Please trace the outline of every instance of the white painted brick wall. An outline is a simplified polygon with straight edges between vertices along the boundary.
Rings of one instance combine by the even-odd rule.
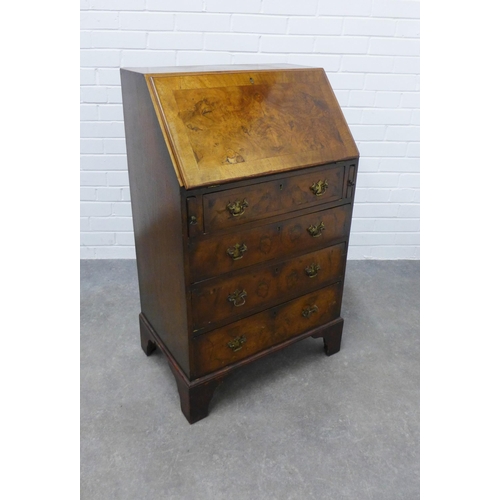
[[[232,0],[84,0],[81,4],[81,258],[135,258],[125,147],[119,67],[148,66],[274,63],[280,62],[324,68],[358,144],[361,156],[349,255],[349,259],[419,259],[419,2],[410,0]]]

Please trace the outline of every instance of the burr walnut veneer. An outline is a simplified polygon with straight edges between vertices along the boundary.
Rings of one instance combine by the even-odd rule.
[[[141,345],[147,356],[158,346],[166,356],[177,382],[182,410],[190,424],[206,416],[213,392],[230,371],[307,337],[323,337],[326,355],[339,351],[344,320],[340,316],[346,258],[359,153],[323,69],[285,65],[249,66],[121,69],[127,152],[141,305],[140,322]]]

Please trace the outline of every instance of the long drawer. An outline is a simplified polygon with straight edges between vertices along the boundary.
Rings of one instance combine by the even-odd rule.
[[[193,366],[197,377],[204,375],[246,358],[272,346],[276,345],[316,327],[323,325],[339,317],[341,302],[341,283],[338,283],[300,297],[281,305],[264,311],[203,335],[194,338],[192,342]]]
[[[194,239],[189,241],[189,254],[191,274],[191,282],[195,282],[262,262],[283,257],[293,253],[312,251],[326,246],[334,240],[348,235],[351,205],[348,204],[269,224],[237,232]]]
[[[192,289],[191,296],[192,314],[195,331],[216,322],[223,320],[231,321],[231,318],[250,314],[259,310],[285,301],[295,296],[303,294],[332,282],[340,280],[344,270],[345,256],[345,242],[291,259],[255,270],[252,266],[249,270],[244,270],[232,276],[213,279],[203,282]]]
[[[246,222],[263,218],[285,211],[290,211],[322,203],[340,200],[343,194],[345,167],[343,163],[342,165],[325,167],[303,174],[271,181],[258,183],[248,187],[232,189],[207,194],[203,196],[204,226],[206,233],[216,229],[236,226]]]

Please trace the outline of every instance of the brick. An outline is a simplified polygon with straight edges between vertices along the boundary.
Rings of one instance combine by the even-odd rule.
[[[368,54],[408,56],[419,56],[419,41],[413,39],[391,38],[371,38],[370,40]]]
[[[342,18],[310,17],[290,17],[288,24],[288,31],[290,34],[311,35],[342,35]]]
[[[194,33],[181,33],[175,32],[173,33],[150,33],[148,39],[148,48],[153,49],[166,49],[170,50],[179,49],[201,49],[203,46],[203,35]]]
[[[420,14],[419,10],[419,1],[397,0],[373,0],[373,6],[371,12],[372,17],[404,18],[419,18]]]
[[[370,15],[371,7],[371,0],[356,0],[342,1],[320,0],[319,5],[318,13],[320,16],[324,15],[343,16],[364,16],[368,17]]]
[[[246,0],[242,2],[236,2],[233,0],[206,0],[206,11],[211,12],[218,12],[241,13],[252,13],[259,12],[261,4],[261,0]],[[289,2],[293,3],[293,0],[287,0],[287,4]]]
[[[109,10],[116,11],[121,10],[144,10],[146,6],[145,0],[91,0],[91,8],[94,10]]]
[[[363,110],[362,123],[369,124],[403,124],[405,125],[410,123],[411,116],[412,110],[400,110],[378,109],[368,110]]]
[[[413,246],[374,246],[370,248],[370,253],[373,259],[379,259],[388,260],[409,259],[414,259],[416,254],[416,248]]]
[[[420,186],[420,175],[418,174],[406,174],[406,173],[400,175],[399,182],[398,186],[401,188],[419,188]]]
[[[351,125],[351,131],[355,140],[358,141],[370,141],[383,140],[386,132],[386,127],[383,125]]]
[[[379,169],[380,158],[371,158],[361,157],[359,160],[358,169],[360,173],[369,172],[377,172]]]
[[[393,36],[396,31],[396,21],[388,19],[371,19],[349,18],[345,18],[343,25],[343,35],[384,36]]]
[[[80,67],[120,67],[120,50],[97,50],[93,49],[87,50],[80,50]]]
[[[351,227],[351,231],[354,232],[364,232],[373,231],[375,224],[375,220],[371,219],[353,219],[352,222]],[[356,189],[356,197],[357,195],[358,189],[357,191]]]
[[[102,139],[80,139],[80,154],[91,154],[102,153],[104,152],[103,141]]]
[[[96,188],[80,188],[80,200],[83,201],[96,201],[97,197],[97,192]]]
[[[85,155],[81,157],[81,170],[90,170],[94,171],[101,170],[127,170],[126,155]]]
[[[91,121],[98,120],[98,106],[95,104],[81,104],[80,107],[80,120],[83,121]]]
[[[290,54],[287,59],[290,64],[304,65],[306,66],[321,67],[326,71],[335,72],[340,69],[341,60],[341,56],[337,55],[301,54]]]
[[[82,138],[101,138],[115,137],[124,138],[124,126],[123,122],[85,122],[80,124],[80,134]]]
[[[118,12],[104,12],[94,11],[92,12],[84,12],[80,13],[80,29],[86,29],[90,30],[101,29],[113,29],[118,28]]]
[[[118,104],[102,104],[98,106],[99,116],[100,121],[124,121],[123,112],[123,106]],[[121,88],[117,90],[121,93]]]
[[[255,52],[258,50],[259,44],[259,35],[235,34],[229,34],[207,33],[205,35],[205,50],[222,51]]]
[[[122,101],[122,95],[121,88],[119,87],[107,87],[106,90],[107,98],[107,102],[110,103],[121,103]]]
[[[107,154],[126,154],[126,144],[124,139],[104,139],[103,144],[104,142],[104,152]]]
[[[384,141],[380,142],[361,142],[358,144],[358,148],[360,151],[360,155],[372,156],[385,157],[400,157],[405,156],[407,148],[407,143],[403,142],[391,142]]]
[[[369,252],[370,248],[368,247],[361,247],[357,246],[349,245],[347,257],[347,260],[362,260],[369,259]]]
[[[418,90],[418,77],[415,75],[377,74],[367,74],[365,82],[365,88],[369,90],[412,91]]]
[[[269,14],[281,14],[289,16],[296,15],[315,15],[317,10],[318,0],[309,0],[305,2],[301,0],[289,0],[285,1],[281,0],[262,0],[262,12]],[[231,6],[235,2],[230,2]]]
[[[375,222],[374,231],[386,232],[418,232],[420,229],[420,221],[417,219],[385,219],[383,220],[376,220]]]
[[[121,67],[134,67],[175,66],[176,62],[175,51],[170,52],[157,50],[153,51],[143,50],[138,50],[134,51],[130,50],[123,50],[121,58]]]
[[[80,48],[83,49],[88,49],[92,48],[92,39],[91,32],[89,31],[80,31]]]
[[[180,51],[177,57],[177,61],[178,65],[194,65],[231,64],[231,54],[228,52],[204,52],[198,51],[194,52],[186,51]]]
[[[148,11],[160,11],[173,12],[177,11],[190,12],[203,11],[203,0],[181,0],[183,1],[175,0],[147,0],[146,7]]]
[[[370,204],[366,203],[364,204],[354,204],[353,211],[353,217],[385,218],[386,217],[396,217],[398,210],[398,205],[394,204],[386,203],[376,203]]]
[[[96,70],[92,68],[82,68],[80,71],[80,85],[95,85],[96,83]]]
[[[112,245],[115,243],[115,234],[111,232],[89,232],[81,234],[81,245],[86,246]]]
[[[231,16],[228,14],[215,14],[201,13],[199,14],[175,14],[175,30],[178,31],[206,32],[230,32]]]
[[[412,189],[395,189],[391,191],[389,201],[396,203],[408,203],[414,201],[415,195],[416,190]]]
[[[80,214],[82,217],[87,216],[107,216],[111,215],[111,203],[87,202],[82,202],[80,205]]]
[[[170,31],[174,29],[174,15],[170,13],[147,12],[135,13],[129,13],[125,12],[120,14],[119,21],[121,30],[149,31],[153,31],[157,30],[162,31]]]
[[[417,108],[417,110],[420,106],[420,93],[418,92],[409,93],[411,92],[405,92],[402,96],[402,101],[401,99],[400,107],[405,108]]]
[[[420,74],[420,61],[419,57],[395,57],[394,61],[394,65],[393,72],[395,73]]]
[[[146,33],[140,32],[107,31],[96,31],[92,33],[92,45],[96,48],[106,48],[129,49],[139,49],[146,48]]]
[[[80,88],[80,102],[85,103],[92,103],[107,102],[107,93],[105,87],[99,87],[95,86],[89,87],[85,86]]]
[[[336,89],[335,94],[336,97],[338,102],[341,107],[341,108],[346,107],[348,106],[349,96],[350,91],[346,89],[342,90]]]
[[[235,14],[232,16],[231,31],[233,32],[256,33],[262,34],[269,33],[273,34],[286,33],[287,25],[287,18],[275,16],[249,15],[239,15]]]
[[[274,54],[252,53],[236,53],[231,55],[232,59],[231,60],[232,64],[251,64],[274,63],[284,63],[289,62],[289,57],[285,54]]]
[[[369,37],[352,37],[342,36],[340,37],[317,37],[314,51],[320,53],[358,54],[365,54],[368,52],[369,42]]]
[[[118,203],[113,203],[112,206],[112,211],[113,215],[120,216],[132,216],[131,204],[128,202],[120,202]]]
[[[102,172],[80,172],[80,186],[106,186],[106,173]]]
[[[277,36],[263,35],[261,38],[261,43],[260,47],[262,52],[282,52],[286,53],[309,52],[313,52],[314,41],[314,37],[290,36]]]
[[[133,227],[132,218],[130,217],[90,217],[90,229],[93,231],[132,231]]]
[[[375,101],[375,91],[357,90],[351,90],[349,97],[349,106],[372,107]]]
[[[86,10],[90,9],[90,0],[80,0],[80,10]]]
[[[411,124],[414,125],[419,125],[420,123],[420,111],[418,110],[413,110],[412,113]]]
[[[342,57],[342,71],[351,72],[374,73],[389,73],[392,71],[394,63],[394,57],[362,56],[351,56],[347,55]]]
[[[350,244],[357,246],[366,246],[364,247],[375,245],[393,245],[395,242],[395,234],[389,233],[382,233],[368,232],[366,233],[352,233],[350,239]]]
[[[131,200],[130,195],[130,188],[123,188],[121,189],[122,193],[122,200],[125,201],[129,201]]]
[[[355,195],[357,203],[385,203],[390,201],[391,189],[383,189],[361,188],[357,188]]]
[[[418,204],[400,204],[398,210],[398,217],[403,218],[418,218],[420,214],[420,208]]]
[[[401,99],[402,93],[400,92],[376,92],[375,107],[380,108],[398,108]]]
[[[110,172],[107,174],[107,178],[108,186],[129,186],[128,172]]]
[[[362,117],[363,109],[359,108],[346,108],[342,109],[344,116],[349,126],[356,124],[360,124],[362,119]]]
[[[387,131],[386,140],[406,141],[420,141],[420,127],[412,126],[388,126]]]
[[[105,247],[95,247],[95,255],[97,259],[136,259],[135,247],[117,246],[107,246]]]
[[[132,232],[119,232],[121,233],[116,233],[115,240],[117,245],[130,246],[134,246],[135,242],[134,237],[134,233]]]
[[[420,24],[419,20],[397,20],[396,37],[417,38],[420,36]]]
[[[370,187],[388,188],[397,187],[398,185],[399,174],[369,173],[359,173],[357,181],[357,186],[361,188],[366,187],[372,188]]]
[[[412,157],[417,157],[417,159],[420,155],[420,144],[418,143],[411,143],[409,144],[408,145],[407,152],[407,156],[411,158]]]
[[[100,86],[101,85],[107,86],[112,85],[120,85],[121,83],[120,77],[120,73],[118,68],[114,68],[110,69],[107,68],[97,69],[97,78]]]
[[[398,233],[396,234],[395,235],[395,239],[394,243],[397,245],[419,245],[420,243],[420,234],[418,233]]]
[[[95,257],[95,250],[94,248],[84,247],[80,247],[80,258],[81,260],[90,259],[94,259]]]
[[[381,158],[379,167],[379,171],[384,172],[405,172],[412,173],[419,172],[419,158]]]
[[[97,189],[97,200],[102,201],[121,201],[122,195],[122,188],[107,188],[101,187]]]
[[[80,217],[80,231],[84,232],[89,230],[90,228],[90,219],[87,217]]]
[[[328,78],[333,89],[336,91],[340,89],[352,90],[355,89],[363,89],[364,83],[365,75],[361,74],[349,73],[329,73]]]

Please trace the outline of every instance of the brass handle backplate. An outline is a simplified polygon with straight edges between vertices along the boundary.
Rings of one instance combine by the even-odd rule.
[[[227,254],[232,257],[233,260],[238,260],[242,258],[243,257],[243,253],[247,251],[247,246],[243,243],[240,244],[238,243],[234,245],[234,246],[227,249]]]
[[[305,271],[307,275],[311,278],[316,277],[318,273],[318,272],[321,268],[319,264],[313,263],[311,265],[305,268]]]
[[[317,237],[321,236],[322,232],[325,228],[325,226],[323,222],[318,223],[320,224],[314,225],[310,225],[307,230],[312,237]]]
[[[319,196],[323,195],[328,187],[328,183],[326,179],[324,181],[320,180],[318,182],[314,183],[310,186],[310,190],[314,193],[315,196]]]
[[[232,293],[228,296],[228,301],[232,303],[235,307],[239,307],[245,304],[245,297],[247,296],[247,292],[244,289],[242,290],[237,289]]]
[[[313,313],[318,312],[318,307],[315,305],[311,306],[308,306],[302,310],[302,316],[306,318],[309,318]]]
[[[231,341],[227,343],[228,347],[229,347],[234,351],[232,352],[236,352],[242,349],[243,345],[246,341],[246,336],[242,335],[235,338]]]
[[[233,202],[234,203],[229,202],[226,207],[232,216],[236,217],[242,215],[245,211],[245,207],[246,209],[249,205],[246,199],[243,199],[243,201],[238,201],[240,200]]]

